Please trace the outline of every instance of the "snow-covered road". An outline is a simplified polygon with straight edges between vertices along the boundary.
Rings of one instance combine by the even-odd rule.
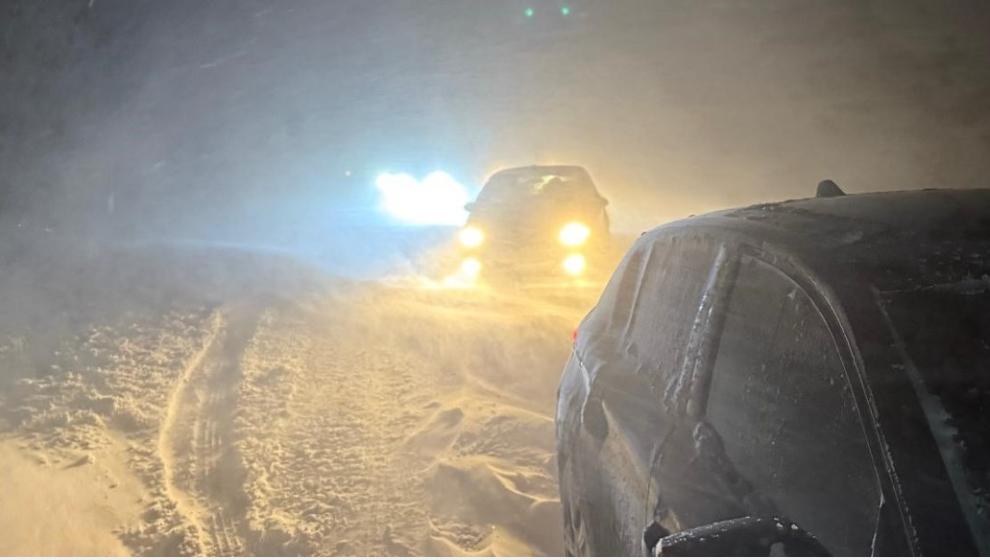
[[[569,349],[569,334],[592,301],[587,297],[551,302],[525,294],[428,289],[411,283],[347,282],[253,258],[223,265],[201,255],[213,270],[185,276],[158,305],[133,307],[117,296],[115,313],[82,313],[44,348],[30,343],[31,335],[8,323],[0,340],[2,443],[18,463],[1,485],[21,486],[71,477],[75,496],[40,511],[29,539],[0,523],[0,553],[30,553],[33,548],[59,554],[208,554],[212,555],[347,554],[362,555],[561,554],[560,513],[556,490],[552,418],[556,383]],[[86,525],[86,539],[59,533],[60,524],[108,508],[112,513]],[[41,503],[59,498],[42,493]]]

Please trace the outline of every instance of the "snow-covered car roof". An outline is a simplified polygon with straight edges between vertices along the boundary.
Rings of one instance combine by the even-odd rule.
[[[479,202],[497,199],[515,199],[541,194],[546,187],[565,189],[568,195],[589,196],[602,200],[588,172],[580,166],[539,166],[538,165],[506,169],[496,172],[487,180],[479,198]]]
[[[739,234],[789,250],[824,277],[848,276],[867,283],[882,291],[905,289],[960,282],[990,282],[990,189],[966,190],[931,189],[914,191],[899,191],[804,199],[757,205],[707,214],[670,223],[645,233],[644,237],[657,236],[681,228],[712,228]]]

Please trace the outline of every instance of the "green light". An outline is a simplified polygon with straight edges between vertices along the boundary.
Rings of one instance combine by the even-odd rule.
[[[571,11],[570,7],[566,5],[565,5],[561,7],[560,11],[563,16],[567,16],[570,15]]]
[[[530,18],[534,17],[535,12],[533,8],[531,7],[527,7],[524,11],[524,13],[525,17]]]

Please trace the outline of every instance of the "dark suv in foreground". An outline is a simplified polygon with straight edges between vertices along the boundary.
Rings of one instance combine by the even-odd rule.
[[[627,254],[597,304],[581,324],[561,382],[556,416],[559,473],[567,553],[582,555],[699,554],[990,555],[990,191],[930,190],[821,198],[755,206],[686,219],[645,233]]]

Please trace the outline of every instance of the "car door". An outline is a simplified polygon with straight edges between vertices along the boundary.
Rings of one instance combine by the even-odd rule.
[[[719,247],[710,239],[693,233],[641,240],[626,259],[621,270],[608,285],[601,302],[580,327],[580,339],[584,347],[580,359],[593,381],[582,411],[582,425],[579,444],[582,504],[575,509],[588,541],[578,547],[584,553],[603,555],[638,555],[642,553],[642,528],[645,520],[650,468],[654,452],[673,424],[668,398],[684,363],[688,340]]]
[[[733,287],[725,303],[724,318],[707,372],[699,379],[704,405],[680,453],[662,453],[654,468],[657,491],[654,518],[665,520],[671,532],[745,515],[782,517],[792,520],[835,554],[869,555],[873,551],[882,501],[881,483],[846,367],[834,334],[811,294],[763,253],[745,250],[740,257]],[[700,512],[695,505],[698,497],[715,497],[724,504]],[[695,475],[686,483],[674,476],[686,461],[694,466]]]

